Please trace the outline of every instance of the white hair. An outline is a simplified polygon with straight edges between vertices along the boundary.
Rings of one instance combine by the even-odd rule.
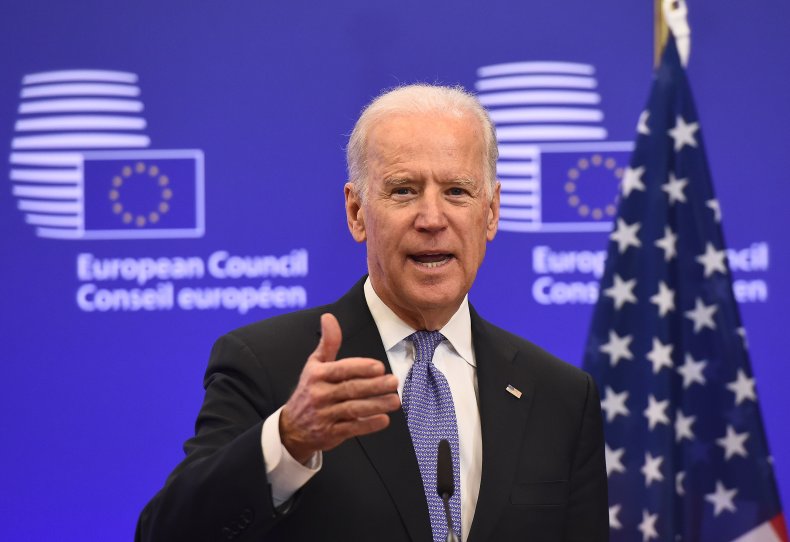
[[[367,172],[367,144],[370,130],[378,122],[389,115],[406,115],[436,113],[458,118],[470,115],[478,121],[483,139],[484,147],[481,159],[484,166],[486,193],[492,199],[496,186],[496,167],[498,152],[494,127],[487,112],[475,96],[460,86],[453,87],[419,83],[399,87],[385,91],[377,97],[364,108],[350,136],[346,152],[349,181],[354,184],[355,190],[362,201],[366,198],[368,186]]]

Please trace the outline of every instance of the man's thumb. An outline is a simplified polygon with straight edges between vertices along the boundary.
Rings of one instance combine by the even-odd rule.
[[[338,322],[335,316],[329,313],[321,314],[321,339],[313,355],[314,358],[322,362],[335,361],[339,349],[342,341],[342,333]]]

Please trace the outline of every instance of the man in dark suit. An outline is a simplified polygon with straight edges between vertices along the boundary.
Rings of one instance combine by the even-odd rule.
[[[451,504],[454,530],[465,540],[600,541],[608,540],[608,511],[600,403],[591,377],[529,343],[484,321],[466,300],[488,243],[495,236],[499,214],[499,186],[495,177],[497,151],[492,124],[475,98],[459,89],[414,84],[383,94],[364,110],[350,138],[348,155],[350,181],[345,188],[348,225],[354,239],[367,245],[368,275],[335,304],[258,322],[229,334],[215,344],[205,379],[206,394],[193,437],[185,445],[187,456],[140,515],[137,540],[332,540],[413,541],[444,540],[448,528],[435,500],[435,440],[450,435],[456,493]],[[427,357],[419,352],[426,337],[436,338]]]

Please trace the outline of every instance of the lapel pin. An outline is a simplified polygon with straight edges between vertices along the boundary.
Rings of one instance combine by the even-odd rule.
[[[506,388],[506,391],[518,399],[520,399],[522,395],[522,392],[513,386],[509,384]]]

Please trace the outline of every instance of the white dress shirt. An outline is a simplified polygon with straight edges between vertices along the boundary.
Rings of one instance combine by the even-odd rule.
[[[479,493],[482,467],[482,442],[476,372],[476,363],[471,334],[471,320],[466,296],[460,307],[445,326],[439,330],[446,339],[439,344],[434,354],[433,363],[445,376],[453,397],[459,436],[461,505],[462,514],[462,539],[467,539],[470,530]],[[263,423],[262,444],[266,468],[275,506],[283,504],[319,470],[321,465],[321,454],[315,454],[306,467],[296,461],[287,451],[280,441],[279,422],[280,408]],[[378,329],[392,372],[398,379],[398,393],[402,400],[403,384],[414,360],[414,347],[408,336],[417,331],[401,320],[377,295],[368,279],[363,287],[366,301]]]

